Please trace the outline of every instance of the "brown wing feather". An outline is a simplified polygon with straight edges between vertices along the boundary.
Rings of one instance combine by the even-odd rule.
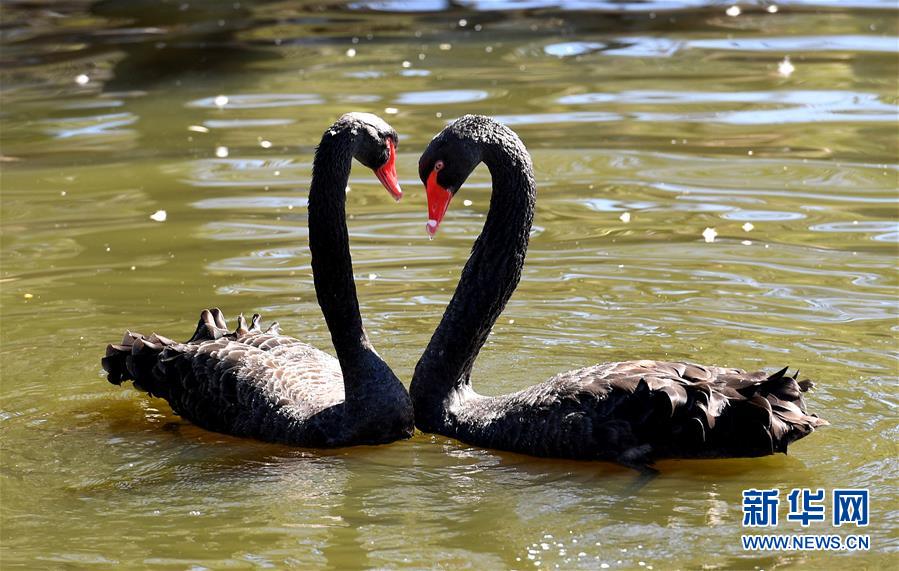
[[[650,430],[670,430],[660,437],[652,438],[655,452],[660,455],[691,456],[752,456],[786,451],[788,444],[806,435],[827,422],[814,415],[807,414],[802,394],[812,385],[808,382],[798,383],[795,377],[786,376],[786,368],[769,375],[762,371],[754,372],[684,363],[671,363],[652,361],[635,361],[615,364],[601,369],[611,391],[628,392],[632,376],[644,376],[653,379],[652,388],[671,394],[663,387],[676,387],[676,401],[671,401],[673,423],[654,422]],[[678,421],[700,420],[704,434],[701,441],[686,444],[677,441]],[[594,374],[589,369],[583,372],[585,381]]]

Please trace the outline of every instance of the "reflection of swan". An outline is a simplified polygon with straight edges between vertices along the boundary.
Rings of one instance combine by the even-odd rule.
[[[175,3],[138,0],[99,0],[90,6],[91,14],[110,19],[109,27],[90,38],[92,46],[88,49],[109,50],[109,44],[124,55],[114,65],[111,78],[104,85],[104,91],[130,91],[203,78],[218,80],[251,64],[281,58],[278,54],[241,39],[240,33],[260,26],[263,22],[254,17],[254,9],[263,2],[256,0],[248,2],[181,2]],[[118,22],[128,22],[124,26]]]
[[[241,315],[236,331],[228,333],[222,313],[217,309],[203,311],[195,334],[187,343],[178,343],[157,335],[126,334],[121,345],[110,345],[103,363],[111,383],[118,384],[133,378],[136,386],[168,401],[174,412],[204,428],[230,434],[306,446],[339,446],[388,442],[412,435],[412,409],[407,391],[372,347],[362,325],[353,277],[345,215],[345,191],[353,157],[372,169],[394,198],[402,197],[395,174],[396,132],[374,114],[346,114],[325,132],[315,155],[309,201],[309,239],[316,292],[337,353],[337,359],[299,340],[279,335],[277,323],[262,332],[257,314],[248,325]]]
[[[610,460],[643,469],[656,458],[758,456],[787,451],[787,445],[827,422],[806,413],[801,393],[811,385],[807,380],[798,383],[783,370],[772,375],[684,363],[645,360],[603,364],[566,372],[517,393],[495,397],[480,396],[472,389],[470,377],[473,364],[492,327],[520,279],[533,218],[536,189],[530,157],[522,142],[512,130],[486,117],[466,116],[451,124],[431,142],[419,161],[420,176],[427,186],[430,234],[435,233],[453,196],[478,164],[484,162],[492,173],[493,187],[489,213],[443,318],[416,368],[410,389],[418,427],[476,445],[542,456]]]

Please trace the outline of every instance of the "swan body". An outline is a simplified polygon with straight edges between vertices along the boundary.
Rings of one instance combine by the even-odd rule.
[[[378,117],[362,113],[344,115],[324,135],[316,152],[309,204],[310,245],[316,290],[337,354],[336,358],[297,339],[281,335],[277,323],[262,331],[258,314],[249,323],[240,315],[235,331],[229,331],[220,309],[203,310],[195,334],[183,344],[153,333],[149,337],[127,331],[122,343],[109,345],[102,363],[110,382],[117,385],[131,378],[137,387],[166,400],[177,414],[203,428],[217,432],[306,447],[328,447],[385,443],[413,435],[413,417],[410,398],[405,388],[372,347],[361,322],[352,271],[344,209],[346,184],[353,156],[372,169],[396,199],[401,196],[394,169],[396,132]]]
[[[411,436],[409,396],[399,382],[382,387],[372,385],[365,401],[347,403],[341,366],[336,358],[306,343],[281,334],[277,322],[264,331],[259,328],[259,315],[254,315],[249,327],[241,314],[235,331],[228,331],[222,311],[215,308],[202,311],[196,334],[183,344],[156,334],[147,337],[127,331],[121,344],[109,345],[103,364],[113,385],[132,378],[136,387],[167,401],[176,414],[207,430],[268,441],[308,447],[332,447],[353,444],[375,444]],[[371,367],[380,367],[379,359],[372,358]]]
[[[533,218],[536,189],[529,153],[513,130],[483,116],[464,116],[445,128],[428,146],[419,163],[420,176],[427,188],[429,208],[428,233],[435,233],[452,198],[475,167],[483,161],[491,171],[493,188],[489,213],[444,316],[417,365],[410,388],[417,428],[481,446],[540,456],[613,461],[643,470],[659,458],[725,457],[752,457],[787,451],[787,446],[827,422],[807,413],[802,395],[812,384],[782,370],[772,374],[688,363],[641,360],[595,365],[562,373],[514,394],[484,397],[475,391],[470,380],[474,361],[520,278]]]
[[[481,396],[466,383],[447,401],[439,416],[427,418],[423,406],[418,425],[421,430],[436,432],[476,445],[538,456],[612,461],[641,468],[660,458],[697,458],[762,456],[787,451],[788,444],[806,435],[825,421],[806,414],[800,396],[811,384],[786,375],[784,369],[772,375],[686,363],[643,360],[601,364],[566,372],[516,393],[499,396]],[[419,394],[413,390],[416,405],[420,405]]]

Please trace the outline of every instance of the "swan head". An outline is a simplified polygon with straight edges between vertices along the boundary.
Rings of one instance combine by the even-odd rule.
[[[352,112],[343,115],[335,125],[336,129],[331,130],[349,129],[354,138],[354,158],[367,167],[373,170],[377,178],[394,199],[398,201],[402,198],[402,191],[398,182],[395,165],[398,142],[398,134],[388,123],[378,116],[370,113]]]
[[[480,116],[467,115],[451,123],[432,140],[422,155],[419,162],[419,175],[426,188],[427,194],[429,218],[427,224],[427,230],[430,237],[434,236],[448,209],[450,202],[482,159],[483,132],[488,130],[495,122],[491,119]]]

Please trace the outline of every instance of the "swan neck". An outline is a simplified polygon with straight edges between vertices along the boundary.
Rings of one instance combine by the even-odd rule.
[[[358,304],[345,214],[346,188],[353,160],[355,141],[353,135],[347,130],[336,130],[332,128],[324,134],[315,154],[308,206],[309,241],[314,282],[318,302],[324,315],[336,353],[347,378],[347,368],[362,358],[362,354],[372,350],[364,330]]]
[[[438,327],[416,368],[411,389],[417,420],[420,412],[425,425],[430,410],[438,415],[438,405],[460,390],[467,390],[474,361],[490,334],[492,328],[518,284],[526,253],[533,219],[536,188],[530,157],[519,139],[510,132],[511,137],[500,144],[482,144],[481,156],[491,173],[493,186],[489,209],[483,229],[462,272],[459,283]]]

